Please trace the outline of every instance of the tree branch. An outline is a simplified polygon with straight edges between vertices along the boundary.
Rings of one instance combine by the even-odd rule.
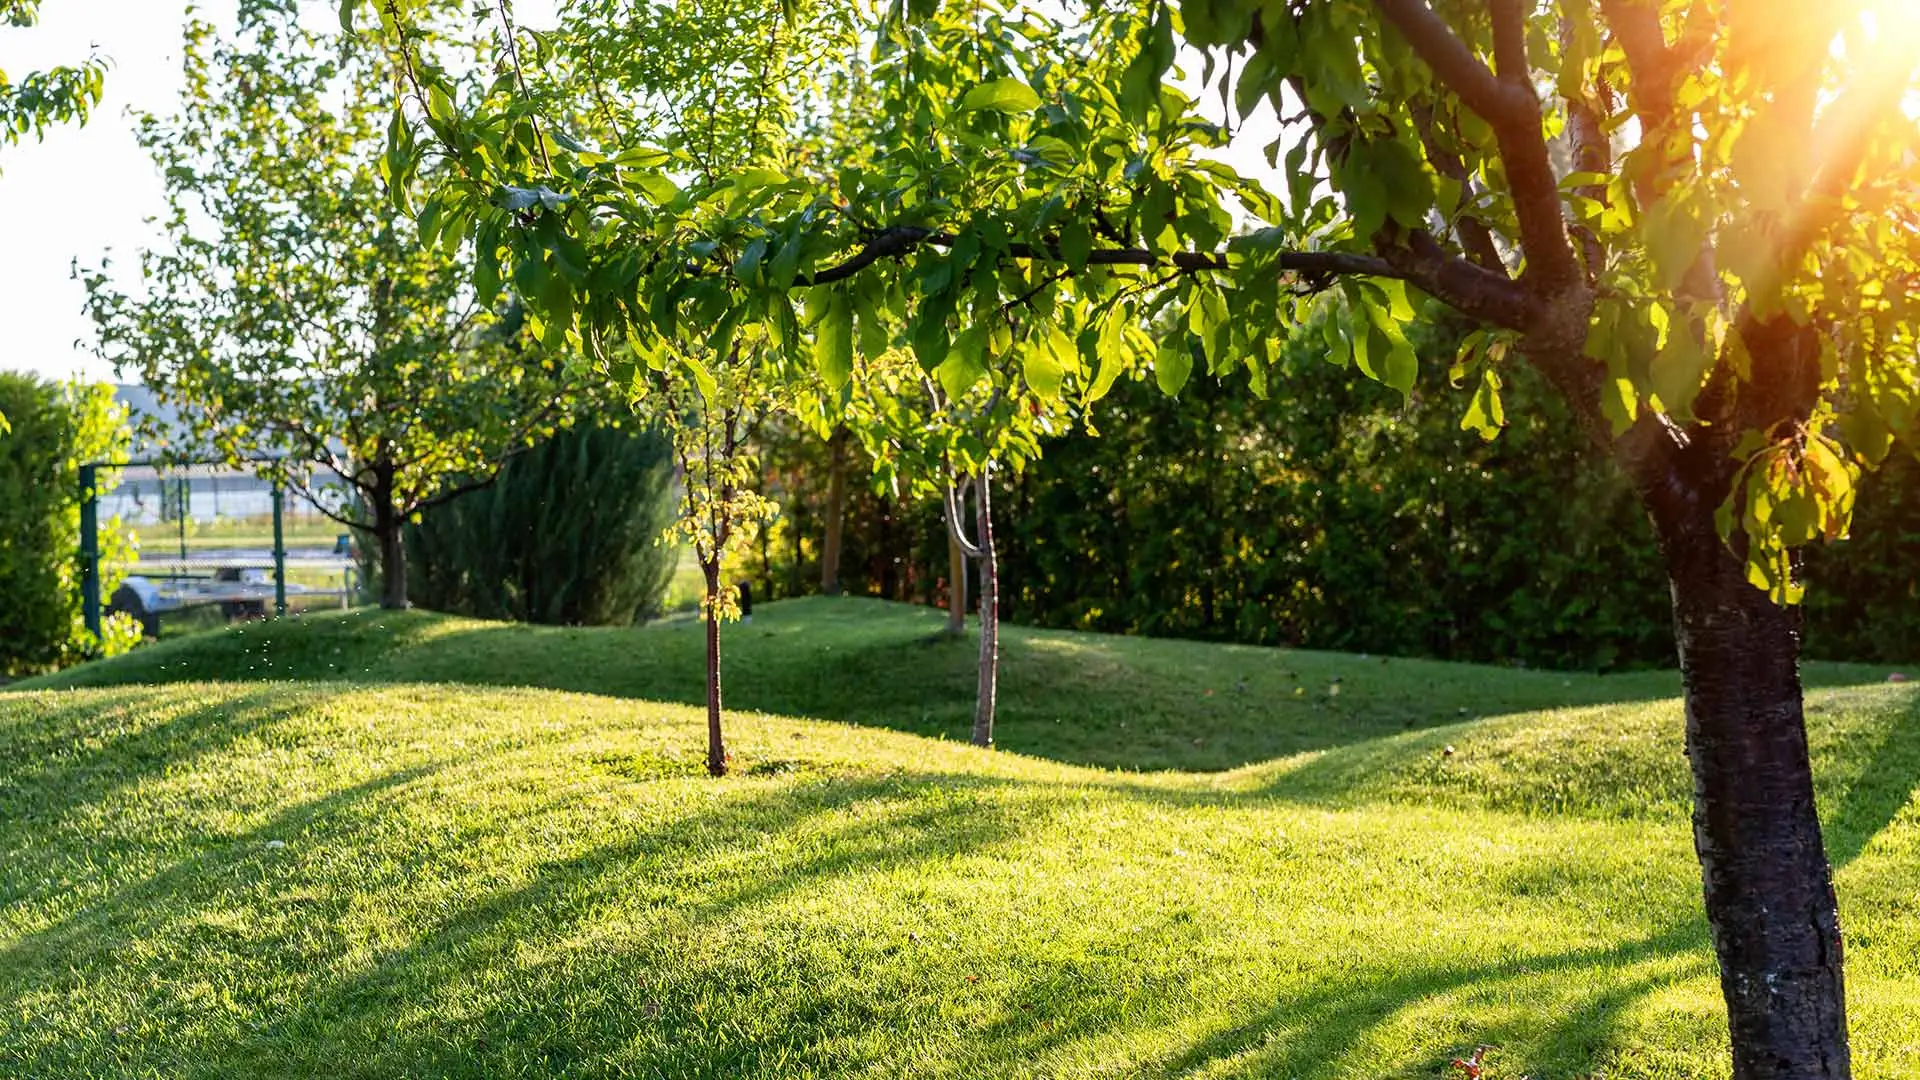
[[[1665,129],[1673,111],[1673,53],[1666,44],[1657,5],[1640,0],[1599,0],[1601,9],[1625,55],[1632,78],[1629,96],[1645,130]]]
[[[895,226],[877,232],[852,257],[807,277],[797,279],[796,284],[807,286],[826,284],[848,279],[884,258],[903,256],[923,244],[949,248],[957,241],[954,235],[918,226]],[[1274,262],[1276,269],[1311,276],[1362,275],[1396,278],[1404,276],[1388,261],[1380,257],[1347,252],[1299,251],[1279,253]],[[1115,248],[1092,250],[1087,261],[1089,266],[1169,266],[1188,273],[1231,269],[1227,255],[1207,252],[1175,252],[1166,256],[1142,248]],[[1054,262],[1066,261],[1056,248],[1015,242],[1005,250],[1014,259]]]
[[[1416,230],[1408,238],[1407,244],[1382,245],[1383,256],[1394,265],[1397,277],[1423,289],[1471,318],[1509,329],[1524,330],[1531,324],[1534,302],[1521,287],[1503,272],[1486,268],[1446,251],[1424,230]]]
[[[1376,6],[1448,88],[1479,115],[1494,125],[1526,120],[1531,113],[1537,127],[1537,106],[1530,89],[1519,88],[1496,77],[1423,0],[1376,0]]]
[[[1551,298],[1585,286],[1567,232],[1557,185],[1543,131],[1540,104],[1532,86],[1524,35],[1524,11],[1517,0],[1493,0],[1497,57],[1503,75],[1496,77],[1422,0],[1376,0],[1377,6],[1442,81],[1492,126],[1506,171],[1527,264],[1524,278],[1539,285],[1540,293]]]
[[[1461,196],[1459,204],[1452,208],[1442,208],[1445,212],[1456,213],[1469,202],[1476,188],[1469,171],[1460,157],[1440,143],[1430,103],[1418,102],[1410,107],[1429,161],[1439,173],[1452,179],[1460,186]],[[1454,221],[1455,231],[1469,258],[1485,268],[1506,275],[1507,271],[1488,227],[1483,220],[1472,214],[1461,213]]]

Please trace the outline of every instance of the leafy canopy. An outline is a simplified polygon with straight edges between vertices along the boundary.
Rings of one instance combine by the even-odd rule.
[[[900,343],[953,394],[1014,372],[1039,396],[1086,409],[1122,371],[1150,366],[1161,388],[1176,394],[1199,368],[1265,390],[1281,340],[1317,323],[1332,358],[1406,392],[1418,366],[1405,329],[1431,297],[1477,324],[1455,373],[1474,387],[1466,422],[1489,433],[1504,423],[1501,366],[1524,359],[1544,371],[1598,441],[1614,448],[1658,517],[1678,521],[1711,506],[1758,586],[1795,599],[1793,547],[1847,530],[1856,473],[1920,434],[1912,307],[1914,123],[1899,109],[1915,56],[1897,5],[1760,2],[1722,7],[1616,0],[1430,8],[1419,0],[1153,3],[1092,10],[1072,24],[993,4],[888,10],[866,43],[821,62],[872,84],[871,151],[840,162],[720,165],[613,125],[614,140],[592,149],[558,130],[567,114],[524,92],[458,96],[429,78],[417,104],[450,176],[422,212],[467,224],[527,291],[551,335],[602,342],[610,363],[648,363],[685,322],[727,333],[758,324],[786,363],[809,363],[831,391],[859,373],[857,358]],[[1208,156],[1227,136],[1164,80],[1180,38],[1203,50],[1241,116],[1269,101],[1284,125],[1268,154],[1284,165],[1288,191],[1274,195]],[[579,4],[553,47],[591,54],[611,9]],[[423,7],[419,1],[385,5],[382,24],[415,60],[429,51],[407,31]],[[408,161],[424,152],[403,133],[395,145]]]
[[[194,421],[180,452],[209,448],[226,459],[277,456],[265,470],[298,487],[345,486],[388,506],[340,510],[357,525],[384,509],[404,517],[548,430],[571,410],[571,382],[557,354],[532,347],[522,332],[523,317],[498,292],[478,296],[459,254],[465,231],[428,212],[410,220],[394,203],[440,182],[431,170],[394,171],[386,150],[394,104],[392,72],[378,44],[323,36],[301,26],[293,6],[258,3],[246,9],[237,36],[223,39],[205,22],[193,21],[186,31],[187,93],[179,115],[140,117],[140,135],[167,182],[166,246],[140,254],[140,291],[123,293],[105,267],[84,273],[102,356],[135,372]]]

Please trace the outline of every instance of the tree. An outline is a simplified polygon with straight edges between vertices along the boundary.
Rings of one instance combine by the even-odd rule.
[[[53,124],[71,122],[84,123],[104,90],[105,61],[95,55],[77,66],[59,66],[25,75],[18,83],[9,80],[4,71],[0,71],[0,144],[15,143],[30,135],[40,139]],[[0,23],[14,27],[30,27],[37,21],[40,0],[0,0]]]
[[[186,30],[187,92],[178,116],[142,116],[139,135],[165,177],[169,211],[162,221],[170,246],[141,253],[141,292],[124,294],[104,267],[84,274],[101,356],[133,372],[194,423],[171,446],[181,456],[210,451],[232,463],[265,459],[260,471],[306,494],[322,511],[368,536],[379,557],[382,605],[405,608],[407,577],[401,527],[411,515],[489,480],[502,461],[567,418],[572,384],[556,352],[530,345],[514,310],[497,299],[502,285],[459,259],[464,228],[426,216],[417,227],[401,209],[433,177],[390,168],[383,155],[394,98],[363,89],[392,85],[384,51],[347,38],[331,40],[301,27],[293,12],[255,4],[231,41],[196,20]]]
[[[569,626],[623,626],[657,616],[680,553],[660,542],[676,511],[677,484],[670,445],[660,433],[583,422],[551,436],[505,463],[492,484],[426,510],[405,527],[411,599],[422,607],[476,617]]]
[[[886,105],[934,136],[899,144],[809,196],[739,176],[711,180],[674,201],[641,203],[652,176],[566,155],[531,177],[497,164],[513,137],[487,107],[459,119],[447,146],[467,178],[490,188],[552,180],[570,197],[539,217],[583,244],[568,303],[609,328],[643,323],[699,281],[725,289],[729,308],[781,317],[789,290],[804,290],[811,310],[902,329],[929,371],[1011,299],[1031,317],[985,340],[978,365],[1024,365],[1061,336],[1079,346],[1050,388],[1084,407],[1128,367],[1149,366],[1164,391],[1177,394],[1198,367],[1263,389],[1280,341],[1319,314],[1338,357],[1405,393],[1419,365],[1405,332],[1424,293],[1479,324],[1458,364],[1474,384],[1466,420],[1484,430],[1501,426],[1501,369],[1528,362],[1555,386],[1591,437],[1619,459],[1652,518],[1671,584],[1696,793],[1695,837],[1729,1018],[1736,1078],[1849,1075],[1838,917],[1814,806],[1798,675],[1798,549],[1847,530],[1856,472],[1920,433],[1908,281],[1914,268],[1911,131],[1897,110],[1915,59],[1897,11],[1761,0],[1724,9],[1634,0],[1430,7],[1421,0],[1252,4],[1239,0],[1150,1],[1145,11],[1101,9],[1079,36],[1081,64],[1046,63],[1016,35],[970,72],[922,49],[890,53]],[[1207,156],[1227,135],[1161,79],[1176,55],[1176,32],[1233,66],[1226,93],[1243,115],[1264,99],[1277,105],[1290,189],[1284,203]],[[1045,22],[980,5],[960,14],[895,7],[879,40],[912,43],[930,18]],[[1123,333],[1166,312],[1187,327],[1145,351]],[[743,184],[759,195],[749,215],[710,211]],[[537,256],[533,229],[519,230],[506,256],[517,265]],[[817,351],[831,382],[844,350]],[[1231,199],[1260,227],[1235,231]],[[843,321],[822,314],[813,325],[841,338]],[[1127,58],[1115,79],[1100,56]]]
[[[502,105],[498,165],[518,175],[551,171],[553,161],[567,156],[646,180],[627,194],[649,205],[686,207],[689,238],[711,221],[752,216],[772,198],[808,187],[787,173],[818,149],[798,108],[818,84],[818,57],[849,46],[854,30],[841,7],[799,3],[776,7],[718,0],[663,6],[619,0],[581,0],[566,7],[558,31],[533,38],[540,64],[523,63],[520,36],[504,3],[497,10],[504,71],[491,87],[464,95],[467,108]],[[621,314],[625,298],[608,292],[576,294],[573,281],[587,253],[586,241],[544,214],[549,209],[592,212],[547,183],[500,188],[464,170],[425,201],[421,218],[474,232],[483,274],[498,271],[501,251],[527,226],[543,230],[550,248],[539,258],[516,263],[514,277],[544,338],[580,344],[601,374],[669,434],[681,467],[684,495],[678,532],[694,549],[704,580],[709,773],[717,777],[729,771],[723,731],[720,622],[738,614],[738,597],[721,580],[722,565],[778,508],[753,493],[749,437],[754,425],[791,393],[785,354],[801,337],[791,304],[764,294],[751,306],[739,306],[719,283],[692,280],[639,321]],[[458,95],[424,53],[431,42],[406,15],[419,5],[387,3],[377,12],[382,31],[396,41],[422,117],[458,168]],[[390,170],[404,173],[417,158],[406,131],[395,129]],[[813,350],[827,365],[851,364],[850,343],[824,340]],[[742,250],[738,272],[754,275],[761,255]],[[632,272],[651,258],[634,248],[626,253]],[[616,156],[596,152],[589,142],[622,145]],[[342,4],[343,21],[351,23],[357,3]],[[718,197],[692,201],[689,189]]]

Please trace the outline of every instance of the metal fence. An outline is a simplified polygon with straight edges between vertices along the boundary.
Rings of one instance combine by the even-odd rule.
[[[247,469],[207,463],[134,462],[122,464],[92,463],[81,468],[80,586],[87,629],[98,635],[106,612],[131,613],[156,637],[164,620],[206,622],[210,611],[223,620],[285,614],[318,606],[348,606],[360,596],[359,572],[350,532],[301,496],[290,497],[269,479]],[[101,530],[110,524],[132,538],[134,558],[108,560]],[[126,574],[111,596],[102,597],[103,569]],[[112,476],[111,489],[101,483]]]

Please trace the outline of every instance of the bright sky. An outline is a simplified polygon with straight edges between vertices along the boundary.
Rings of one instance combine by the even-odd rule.
[[[110,60],[104,99],[86,126],[51,129],[44,142],[0,148],[0,205],[7,209],[0,277],[0,369],[30,370],[59,379],[78,373],[91,379],[112,379],[111,367],[91,354],[92,328],[82,311],[84,289],[70,277],[73,259],[95,266],[106,253],[130,270],[140,249],[158,239],[147,219],[164,211],[163,195],[158,173],[137,143],[127,109],[170,111],[180,91],[180,42],[188,0],[45,0],[39,25],[28,29],[0,28],[0,69],[16,79],[31,70],[80,61],[93,51]],[[515,17],[538,26],[549,20],[553,0],[517,0]],[[199,0],[202,16],[225,22],[237,7],[234,0]],[[333,0],[314,0],[314,18],[332,18]]]
[[[129,258],[152,234],[143,219],[161,210],[161,188],[156,171],[137,144],[123,110],[130,106],[164,111],[179,93],[179,46],[186,0],[53,0],[43,6],[41,24],[31,29],[0,29],[0,68],[16,78],[28,71],[83,60],[94,48],[111,61],[103,103],[85,128],[60,127],[49,132],[45,141],[0,149],[0,204],[9,207],[4,256],[0,262],[0,367],[33,370],[56,378],[78,373],[94,378],[111,378],[111,370],[74,342],[92,333],[80,309],[84,292],[69,276],[73,258],[94,264],[109,247]]]
[[[180,38],[188,0],[46,0],[40,24],[30,29],[0,29],[0,69],[16,78],[28,71],[82,60],[93,50],[110,60],[104,100],[84,129],[68,126],[51,130],[44,142],[0,148],[0,205],[7,209],[0,280],[0,368],[32,370],[53,378],[112,379],[111,367],[91,354],[92,327],[81,311],[85,290],[70,277],[73,260],[94,266],[109,252],[124,268],[132,268],[139,249],[156,241],[156,231],[145,222],[164,209],[159,175],[137,143],[126,110],[170,111],[180,90]],[[1243,170],[1270,180],[1258,147],[1273,136],[1270,116],[1261,116],[1237,144],[1225,156]],[[516,20],[537,26],[550,24],[553,0],[515,0]],[[201,0],[201,11],[214,18],[231,18],[232,0]],[[315,1],[315,18],[331,18],[332,1]]]

